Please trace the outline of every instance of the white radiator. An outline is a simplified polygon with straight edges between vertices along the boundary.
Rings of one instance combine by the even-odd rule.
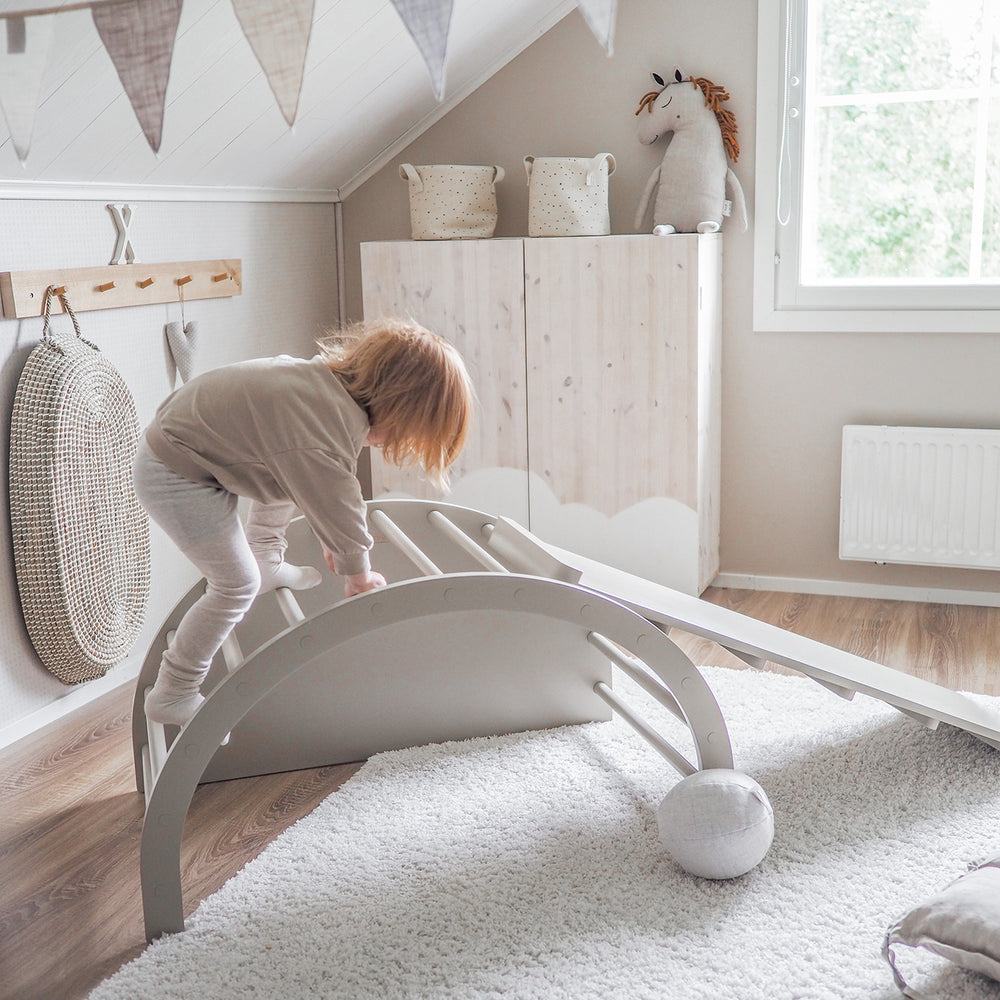
[[[1000,430],[952,429],[850,425],[843,431],[840,526],[840,557],[844,559],[971,568],[1000,569]]]

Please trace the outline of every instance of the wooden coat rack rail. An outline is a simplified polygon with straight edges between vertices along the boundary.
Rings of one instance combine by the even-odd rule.
[[[241,259],[143,264],[126,264],[53,270],[0,272],[0,302],[4,319],[31,317],[42,315],[46,288],[51,286],[64,291],[74,312],[175,302],[235,296],[241,294],[242,282]],[[63,312],[61,301],[57,297],[53,301],[53,311]]]

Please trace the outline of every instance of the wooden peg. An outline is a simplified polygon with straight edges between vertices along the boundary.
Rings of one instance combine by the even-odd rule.
[[[4,319],[39,316],[43,299],[57,299],[49,304],[52,312],[59,312],[61,298],[72,298],[75,311],[99,310],[192,300],[228,298],[242,295],[242,261],[237,258],[193,261],[189,260],[158,263],[123,264],[26,271],[5,271],[0,251],[0,315]],[[0,3],[0,47],[2,47],[2,3]]]

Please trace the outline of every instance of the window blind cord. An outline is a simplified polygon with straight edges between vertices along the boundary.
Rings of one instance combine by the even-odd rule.
[[[791,212],[790,206],[783,206],[789,191],[785,181],[791,170],[788,137],[789,128],[791,79],[789,69],[791,42],[791,0],[786,0],[783,70],[784,87],[782,115],[782,124],[778,170],[778,182],[776,215],[778,224],[783,227],[789,225]]]

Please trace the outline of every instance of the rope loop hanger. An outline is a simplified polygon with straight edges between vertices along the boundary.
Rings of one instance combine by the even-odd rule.
[[[62,349],[54,339],[50,337],[51,306],[53,297],[58,296],[66,313],[70,316],[77,339],[97,351],[97,346],[83,337],[78,319],[69,302],[65,287],[51,285],[46,288],[43,306],[43,327],[41,338],[52,347],[63,353]]]

